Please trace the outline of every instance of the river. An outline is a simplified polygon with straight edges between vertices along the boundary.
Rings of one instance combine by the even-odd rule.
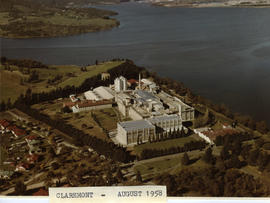
[[[132,3],[125,3],[118,5],[98,6],[107,9],[119,12],[117,17],[121,23],[120,27],[105,32],[91,33],[67,37],[26,39],[1,39],[1,55],[13,58],[31,58],[49,64],[92,64],[96,59],[105,60],[113,58],[128,58],[134,60],[136,64],[144,66],[161,75],[182,81],[188,87],[192,89],[194,93],[199,94],[218,103],[225,103],[234,111],[250,115],[257,120],[266,120],[270,126],[270,46],[270,8],[173,8],[157,7],[146,4]]]

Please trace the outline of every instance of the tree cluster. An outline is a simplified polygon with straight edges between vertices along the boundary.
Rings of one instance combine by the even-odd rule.
[[[190,192],[196,196],[206,196],[223,197],[221,196],[230,197],[252,197],[265,196],[269,195],[269,192],[260,181],[256,180],[250,175],[243,173],[236,169],[232,169],[224,171],[219,169],[215,167],[211,167],[210,169],[199,170],[195,169],[184,169],[180,171],[177,175],[171,175],[165,174],[160,176],[155,179],[157,184],[165,184],[167,187],[168,195],[173,196],[182,196],[186,193]]]
[[[28,59],[9,59],[5,57],[2,57],[0,58],[1,64],[7,64],[16,66],[20,67],[29,68],[46,68],[47,70],[48,66],[40,62],[34,60]]]
[[[201,150],[205,148],[207,144],[203,141],[192,141],[188,143],[185,143],[183,147],[173,147],[166,149],[144,149],[141,153],[137,158],[141,160],[143,159],[147,159],[161,156],[173,154],[185,152],[195,150]]]

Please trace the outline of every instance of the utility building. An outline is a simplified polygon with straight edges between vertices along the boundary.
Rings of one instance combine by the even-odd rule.
[[[126,91],[127,89],[127,79],[125,77],[121,76],[119,77],[114,80],[115,90],[117,92]]]
[[[125,122],[121,122],[117,124],[117,134],[116,138],[120,144],[124,145],[125,146],[130,145],[134,145],[142,143],[149,141],[149,139],[155,137],[155,126],[151,124],[148,120],[142,119],[144,120],[129,121]]]
[[[159,135],[160,134],[168,134],[182,129],[182,121],[180,116],[176,114],[172,115],[165,115],[153,117],[153,118],[137,120],[133,121],[122,122],[118,123],[117,128],[117,134],[116,139],[117,137],[118,142],[125,146],[140,144],[151,140],[155,140]]]
[[[148,119],[152,124],[159,128],[163,129],[164,133],[169,133],[177,131],[182,129],[182,120],[180,116],[176,114],[172,114],[174,115],[166,115],[158,116]]]

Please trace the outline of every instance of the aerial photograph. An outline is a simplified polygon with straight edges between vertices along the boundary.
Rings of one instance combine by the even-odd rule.
[[[167,186],[167,197],[270,197],[270,19],[270,0],[0,0],[0,196],[48,196],[49,187],[133,186],[162,185]]]

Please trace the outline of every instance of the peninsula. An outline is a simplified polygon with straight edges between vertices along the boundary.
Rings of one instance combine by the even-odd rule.
[[[24,0],[20,1],[14,0],[1,0],[0,17],[0,37],[9,38],[23,38],[46,37],[56,37],[74,35],[111,29],[118,26],[120,24],[117,20],[110,17],[118,14],[116,12],[93,8],[87,7],[80,7],[76,6],[71,3],[63,4],[62,5],[56,4],[45,3],[42,1]]]

